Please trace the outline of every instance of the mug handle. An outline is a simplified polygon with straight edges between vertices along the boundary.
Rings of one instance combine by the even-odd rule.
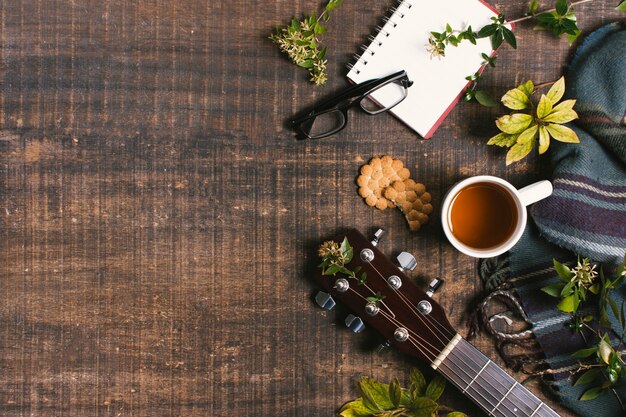
[[[528,206],[551,195],[553,191],[553,187],[550,181],[546,180],[543,180],[538,182],[531,184],[518,190],[521,202],[523,206]]]

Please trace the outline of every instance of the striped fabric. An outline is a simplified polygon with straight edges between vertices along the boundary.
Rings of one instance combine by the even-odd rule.
[[[552,266],[552,258],[574,264],[578,255],[604,263],[605,267],[620,262],[626,251],[626,128],[624,124],[626,109],[626,31],[621,24],[612,24],[598,30],[589,36],[577,50],[566,76],[567,97],[578,99],[575,107],[580,117],[572,127],[581,139],[581,144],[564,144],[553,140],[549,151],[553,167],[554,195],[530,207],[530,220],[522,240],[507,254],[481,263],[481,274],[488,289],[506,281],[521,304],[532,327],[536,342],[545,356],[545,362],[553,370],[568,370],[577,365],[569,354],[585,346],[584,340],[568,328],[569,316],[556,310],[556,300],[539,289],[559,280]],[[609,417],[626,416],[626,412],[613,395],[604,395],[595,400],[582,402],[577,400],[587,387],[573,387],[569,372],[561,372],[545,382],[561,403],[581,416],[598,416]],[[613,293],[618,306],[626,299],[626,284]],[[626,383],[616,390],[626,403]],[[611,313],[614,328],[618,329],[617,322]]]

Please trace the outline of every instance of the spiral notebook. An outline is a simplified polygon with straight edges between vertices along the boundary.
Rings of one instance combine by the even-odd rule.
[[[465,40],[456,47],[450,45],[445,48],[445,57],[431,57],[427,50],[428,40],[431,31],[444,32],[447,23],[456,29],[465,30],[469,24],[475,32],[492,22],[490,18],[499,14],[496,10],[481,0],[403,0],[395,7],[390,9],[389,15],[383,19],[385,23],[375,36],[370,36],[371,44],[362,46],[363,54],[355,56],[356,60],[351,66],[347,77],[355,83],[385,76],[404,69],[413,83],[405,100],[389,111],[395,115],[424,138],[430,138],[441,123],[459,100],[469,84],[465,77],[482,70],[481,66],[483,61],[481,54],[493,55],[490,39],[486,38],[478,39],[476,46]],[[384,104],[384,98],[374,93],[371,98]]]

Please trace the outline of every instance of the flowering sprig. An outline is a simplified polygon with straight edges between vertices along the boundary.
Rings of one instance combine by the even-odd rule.
[[[353,257],[353,250],[346,236],[344,238],[341,245],[334,241],[327,241],[321,244],[318,250],[318,255],[324,260],[317,266],[322,269],[322,275],[330,275],[334,276],[338,273],[342,273],[351,278],[357,279],[359,285],[365,284],[367,280],[367,276],[366,272],[362,272],[358,278],[357,275],[360,271],[362,267],[358,266],[353,271],[345,266],[350,263]]]
[[[322,13],[317,18],[315,13],[309,16],[304,16],[302,20],[299,20],[294,17],[289,26],[281,28],[276,28],[275,32],[268,37],[279,46],[280,50],[288,55],[295,64],[308,70],[311,76],[310,81],[317,85],[323,85],[327,80],[326,61],[327,47],[319,48],[320,41],[319,36],[327,31],[327,28],[321,23],[329,20],[329,12],[342,4],[343,0],[330,0],[326,5]]]

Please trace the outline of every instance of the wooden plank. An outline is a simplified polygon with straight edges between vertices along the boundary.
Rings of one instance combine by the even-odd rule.
[[[366,233],[379,224],[389,231],[380,248],[389,254],[408,249],[421,261],[416,277],[421,283],[437,275],[448,279],[439,299],[458,328],[464,329],[465,307],[480,290],[475,261],[456,253],[443,237],[436,212],[427,227],[413,236],[398,211],[375,211],[361,202],[354,185],[359,166],[374,155],[389,154],[402,159],[439,202],[445,190],[459,178],[480,173],[500,174],[519,186],[544,176],[548,159],[533,157],[506,170],[503,152],[483,145],[494,132],[493,120],[499,111],[467,104],[457,107],[431,141],[421,141],[398,121],[384,114],[374,118],[351,111],[349,128],[332,138],[316,142],[296,142],[284,123],[293,114],[345,85],[345,64],[390,4],[386,1],[347,2],[332,14],[328,34],[330,82],[320,89],[307,84],[306,72],[289,64],[267,37],[273,27],[318,4],[280,1],[271,4],[240,1],[218,2],[16,0],[0,3],[0,210],[2,245],[0,268],[0,416],[70,416],[74,415],[165,416],[327,416],[356,394],[353,382],[361,373],[387,379],[397,375],[402,380],[415,363],[394,352],[382,358],[371,354],[373,335],[351,337],[341,324],[341,316],[317,310],[310,299],[317,244],[342,227],[356,227]],[[498,94],[529,77],[538,82],[556,79],[571,52],[566,43],[520,25],[517,52],[504,48],[497,68],[485,74],[484,88]],[[607,1],[580,9],[586,31],[618,16]],[[445,401],[477,416],[477,409],[450,388]],[[502,10],[520,12],[525,2],[497,4]],[[482,338],[477,345],[497,361],[489,340]]]

